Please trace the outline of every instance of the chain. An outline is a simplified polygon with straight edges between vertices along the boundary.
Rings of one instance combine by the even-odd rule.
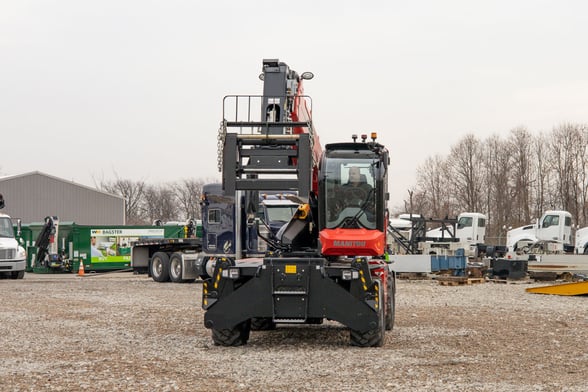
[[[314,153],[314,132],[315,134],[314,127],[311,120],[308,127],[310,136],[310,146],[312,161],[312,168],[317,167],[318,167],[319,162],[317,162]]]
[[[226,128],[226,123],[224,119],[220,124],[217,137],[217,167],[219,172],[222,172],[223,166],[223,157],[222,157],[225,139],[227,129]]]

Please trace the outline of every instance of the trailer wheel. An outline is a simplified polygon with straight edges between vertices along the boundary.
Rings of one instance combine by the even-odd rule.
[[[395,279],[392,272],[389,272],[387,280],[388,294],[388,298],[386,302],[386,307],[385,328],[387,330],[392,330],[394,325],[395,315]]]
[[[182,254],[176,251],[170,258],[169,262],[170,266],[169,273],[171,281],[175,283],[185,283],[192,282],[196,279],[182,279],[183,271]]]
[[[251,327],[251,322],[248,320],[239,324],[235,327],[230,329],[223,329],[219,330],[215,329],[212,329],[212,338],[215,345],[222,346],[232,346],[230,347],[245,345],[249,339]]]
[[[378,325],[373,329],[363,333],[353,330],[350,331],[350,343],[352,346],[367,347],[379,347],[383,346],[385,338],[385,324],[386,324],[384,308],[384,295],[383,290],[378,290],[379,304],[383,304],[383,306],[379,306],[378,311]]]
[[[12,272],[11,273],[11,278],[14,279],[23,279],[24,277],[25,271],[14,271]]]
[[[170,267],[169,261],[169,257],[166,253],[162,252],[157,252],[151,257],[150,272],[152,277],[154,281],[159,282],[165,282],[169,281],[170,277],[169,271]]]
[[[261,331],[274,330],[276,329],[276,324],[277,323],[273,322],[272,318],[252,318],[251,321],[251,330],[257,331]]]

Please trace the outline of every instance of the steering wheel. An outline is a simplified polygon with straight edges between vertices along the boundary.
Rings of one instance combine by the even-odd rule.
[[[343,195],[346,201],[352,204],[359,204],[365,200],[367,196],[367,192],[363,189],[360,187],[348,187],[343,189]]]

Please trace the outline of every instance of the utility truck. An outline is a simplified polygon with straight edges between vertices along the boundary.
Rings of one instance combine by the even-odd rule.
[[[13,279],[21,279],[24,277],[26,266],[26,252],[22,245],[16,240],[12,221],[9,215],[0,212],[0,275],[7,276]],[[5,204],[4,197],[0,193],[0,209],[4,208]],[[17,224],[17,233],[20,233],[20,220]]]

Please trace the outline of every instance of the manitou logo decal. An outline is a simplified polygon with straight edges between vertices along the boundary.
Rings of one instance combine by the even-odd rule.
[[[333,240],[333,245],[337,247],[365,247],[366,245],[366,241],[349,240],[347,241],[335,240],[334,242]]]

